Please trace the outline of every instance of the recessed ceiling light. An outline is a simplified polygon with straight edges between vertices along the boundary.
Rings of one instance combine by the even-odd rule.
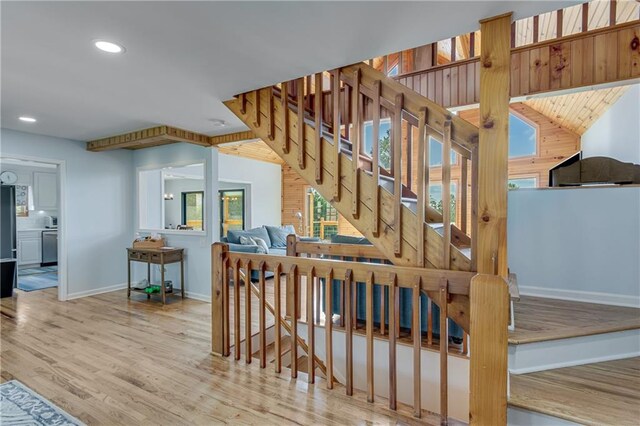
[[[124,47],[118,44],[111,42],[103,40],[95,40],[94,43],[95,47],[105,52],[115,54],[120,53],[124,53],[125,49]]]
[[[225,121],[220,119],[213,119],[211,120],[212,122],[214,127],[225,127],[229,124]]]
[[[35,118],[27,116],[20,116],[19,119],[20,120],[24,122],[26,122],[33,123],[37,121]]]

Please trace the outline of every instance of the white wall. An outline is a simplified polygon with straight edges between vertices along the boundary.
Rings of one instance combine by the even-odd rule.
[[[134,151],[132,170],[159,168],[204,162],[205,179],[206,183],[205,198],[205,231],[199,235],[189,235],[181,231],[166,232],[162,230],[157,231],[167,239],[167,245],[185,248],[185,290],[190,297],[209,300],[211,292],[211,263],[210,259],[211,244],[219,239],[219,213],[216,207],[218,190],[217,179],[218,151],[214,149],[184,143],[180,143]],[[173,280],[174,288],[179,288],[179,264],[167,265],[167,273],[165,279]],[[138,281],[146,276],[146,265],[136,264],[134,270],[134,280]],[[152,280],[159,282],[159,269],[155,265],[152,269]],[[138,208],[137,202],[134,208],[137,212]],[[136,223],[136,230],[140,224]],[[133,217],[139,217],[137,213]]]
[[[633,187],[527,190],[510,191],[508,199],[508,252],[510,269],[517,274],[521,293],[640,307],[640,187]]]
[[[624,95],[601,116],[582,136],[581,140],[583,157],[603,156],[615,158],[620,161],[640,164],[640,84],[635,84],[628,89]]]
[[[218,171],[218,177],[220,181],[242,183],[249,184],[251,189],[249,202],[251,207],[249,212],[251,228],[263,225],[281,225],[281,169],[280,165],[245,158],[231,155],[219,154]]]
[[[56,138],[2,129],[1,134],[1,155],[9,158],[13,155],[34,157],[52,160],[64,160],[66,164],[66,177],[65,211],[60,213],[64,218],[67,253],[67,277],[69,297],[77,297],[121,285],[127,281],[126,247],[130,246],[133,235],[133,201],[134,181],[131,152],[122,150],[96,153],[86,151],[84,142]]]

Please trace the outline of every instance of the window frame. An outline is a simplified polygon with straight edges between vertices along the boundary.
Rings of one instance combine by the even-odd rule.
[[[518,188],[521,189],[538,189],[540,188],[539,183],[540,185],[540,177],[538,173],[524,173],[526,174],[522,174],[510,175],[508,176],[507,183],[508,183],[513,180],[529,179],[533,179],[535,180],[535,184],[536,186],[532,188]]]
[[[535,153],[533,154],[518,156],[511,156],[508,152],[508,160],[515,160],[520,159],[535,158],[539,157],[540,151],[540,126],[524,115],[518,111],[512,108],[509,108],[509,114],[519,119],[534,129],[536,137],[535,144]],[[509,133],[509,143],[510,145],[511,138]]]
[[[204,210],[205,202],[205,193],[204,189],[199,191],[187,191],[181,192],[181,225],[186,225],[186,207],[187,209],[186,202],[187,196],[190,194],[202,194],[202,229],[194,229],[194,231],[198,231],[203,232],[205,231],[204,227],[205,221],[205,208]]]
[[[219,213],[220,216],[219,219],[220,235],[221,239],[224,235],[223,222],[223,206],[221,197],[223,193],[228,192],[241,192],[243,201],[242,204],[242,230],[246,230],[246,215],[247,205],[246,196],[246,192],[244,188],[237,189],[218,189]]]

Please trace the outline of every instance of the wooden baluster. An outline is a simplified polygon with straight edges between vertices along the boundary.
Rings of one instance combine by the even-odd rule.
[[[443,177],[442,188],[443,220],[444,233],[443,238],[443,269],[450,269],[451,235],[451,148],[451,121],[449,117],[444,123],[443,142],[442,179]]]
[[[455,62],[456,60],[456,37],[452,37],[450,42],[451,44],[451,50],[450,52],[451,62]]]
[[[355,282],[352,284],[351,307],[352,325],[354,330],[356,330],[358,326],[357,319],[357,296],[358,284],[359,283]]]
[[[433,304],[432,300],[429,297],[427,300],[427,345],[430,345],[429,346],[433,344],[433,319],[432,317],[433,313],[432,308]]]
[[[610,0],[610,10],[609,21],[609,25],[612,26],[616,25],[617,15],[617,1],[615,0]]]
[[[240,331],[241,333],[240,320],[240,312],[241,308],[240,303],[240,259],[236,259],[234,263],[233,270],[234,296],[234,335],[235,357],[236,360],[240,360],[241,356],[241,338]]]
[[[315,317],[315,323],[320,325],[321,319],[321,290],[320,278],[316,275],[314,278],[315,296],[314,294],[315,300],[315,309],[314,313]],[[320,258],[320,254],[315,257]]]
[[[306,144],[305,139],[305,128],[304,113],[305,109],[304,104],[304,78],[297,79],[297,126],[298,158],[298,164],[301,169],[305,168],[306,157],[305,148]]]
[[[247,94],[243,93],[239,95],[240,105],[240,111],[242,115],[246,114],[246,95]]]
[[[367,402],[374,402],[374,366],[373,351],[374,347],[373,328],[373,294],[374,276],[373,272],[369,272],[367,276],[366,287],[366,341],[367,353],[366,357],[367,367]]]
[[[352,190],[352,214],[355,219],[359,216],[359,206],[360,200],[359,187],[359,166],[361,138],[361,130],[360,97],[360,70],[358,69],[354,71],[352,93],[352,117],[353,127],[352,150],[352,171],[353,175]]]
[[[332,319],[333,305],[333,299],[332,301],[333,293],[332,287],[333,279],[333,269],[330,268],[325,279],[325,305],[327,314],[325,320],[325,342],[326,358],[325,362],[326,366],[326,371],[327,389],[333,389],[333,359],[332,336],[333,323]]]
[[[253,91],[254,95],[253,121],[253,123],[256,127],[260,127],[261,126],[260,107],[260,89]]]
[[[479,196],[478,192],[479,188],[479,163],[478,148],[476,145],[471,154],[471,183],[472,181],[471,194],[471,271],[477,271],[477,258],[478,252],[477,248],[478,244],[478,222],[477,217],[479,205]]]
[[[309,75],[307,76],[306,77],[306,86],[307,90],[306,103],[306,109],[312,110],[312,77],[313,76]]]
[[[251,261],[247,259],[245,267],[245,275],[245,360],[247,364],[251,363],[252,357],[252,346],[251,342],[252,338],[252,333],[251,306]]]
[[[406,162],[405,179],[406,183],[405,185],[409,190],[413,189],[412,169],[413,147],[413,127],[411,123],[407,120],[406,125],[407,130],[406,135]]]
[[[461,165],[461,194],[459,202],[460,206],[461,206],[460,211],[461,211],[460,216],[457,221],[459,225],[462,232],[466,234],[467,233],[468,213],[468,164],[467,159],[463,156],[460,157]]]
[[[533,43],[537,43],[539,40],[539,15],[535,15],[533,18]]]
[[[315,341],[314,308],[314,276],[315,272],[312,266],[308,271],[306,281],[307,286],[306,291],[307,304],[306,308],[307,312],[307,329],[308,351],[307,355],[308,363],[308,383],[315,383]]]
[[[421,267],[425,267],[425,244],[426,234],[425,230],[426,214],[426,207],[428,200],[425,200],[426,186],[428,179],[428,163],[425,163],[425,152],[428,148],[426,145],[426,118],[427,110],[423,106],[418,113],[418,171],[417,194],[418,241],[417,246],[417,266]]]
[[[402,232],[402,220],[401,216],[402,210],[402,175],[401,170],[402,164],[401,160],[402,152],[402,124],[403,94],[399,93],[395,98],[394,112],[393,121],[393,138],[392,143],[394,171],[393,170],[394,186],[394,222],[395,226],[394,245],[394,253],[397,257],[401,256]]]
[[[266,308],[265,299],[266,295],[265,276],[265,264],[263,260],[259,266],[259,288],[260,292],[259,299],[259,322],[260,334],[259,338],[260,350],[260,368],[266,368]]]
[[[341,129],[340,88],[340,70],[338,69],[332,71],[331,83],[332,89],[333,117],[334,154],[334,170],[333,201],[340,201],[341,174],[340,167],[341,137],[340,133]]]
[[[373,204],[372,209],[373,218],[372,227],[372,232],[375,237],[379,237],[380,215],[380,187],[379,189],[380,181],[379,139],[380,115],[381,82],[377,80],[373,82],[373,107],[372,140],[372,168],[374,184]]]
[[[288,89],[289,87],[288,82],[283,82],[281,86],[281,95],[282,117],[282,130],[283,132],[282,149],[285,154],[289,153],[289,145],[290,147],[289,138],[289,93]]]
[[[273,141],[275,138],[275,120],[274,97],[274,92],[272,86],[267,89],[268,97],[268,138]]]
[[[468,334],[465,332],[463,332],[463,338],[461,354],[466,355],[468,354]]]
[[[556,33],[556,37],[559,38],[563,36],[563,11],[564,10],[560,9],[555,13],[557,14],[556,19],[557,17],[556,29],[557,29]]]
[[[469,35],[469,44],[470,42],[469,49],[469,58],[474,58],[475,56],[475,38],[476,34],[475,32],[471,32]],[[512,47],[516,47],[513,45],[512,43]]]
[[[383,58],[383,72],[386,77],[388,74],[388,55],[385,55]]]
[[[447,423],[448,413],[448,283],[446,278],[442,278],[440,285],[439,297],[440,317],[440,406],[440,412],[443,422]]]
[[[380,303],[380,331],[381,335],[385,336],[386,316],[385,308],[386,290],[386,286],[381,284],[380,291],[381,289],[380,294],[381,298]]]
[[[421,409],[421,348],[421,341],[422,337],[421,332],[421,323],[420,319],[421,311],[421,277],[417,276],[414,283],[413,292],[413,314],[412,321],[413,343],[413,363],[414,370],[413,374],[414,380],[414,416],[420,418],[422,414]]]
[[[275,332],[275,372],[280,374],[282,362],[281,357],[282,353],[281,346],[281,307],[281,266],[278,262],[274,268],[274,288]]]
[[[345,139],[351,141],[350,136],[350,127],[353,122],[352,121],[350,116],[351,112],[350,106],[352,101],[351,100],[351,95],[352,89],[346,84],[343,85],[344,93],[344,104],[343,109],[345,117],[345,121],[344,136]]]
[[[516,46],[516,42],[517,24],[515,20],[511,25],[510,44],[511,48],[515,48]]]
[[[222,293],[223,303],[223,321],[224,325],[223,338],[224,356],[229,356],[230,352],[230,323],[229,300],[230,295],[229,294],[230,281],[229,276],[229,263],[227,257],[223,261],[223,271],[222,269],[223,279]]]
[[[353,395],[353,332],[351,315],[347,314],[345,323],[346,345],[346,393],[349,397]],[[351,291],[353,275],[352,270],[348,269],[346,272],[344,284],[345,284],[346,295],[345,300],[345,309],[348,314],[351,310]]]
[[[322,89],[323,77],[322,73],[316,73],[315,78],[314,110],[315,126],[315,180],[319,185],[322,181],[323,160],[322,145],[323,121],[323,91]]]
[[[398,75],[402,75],[404,72],[404,58],[403,51],[399,51],[401,52],[398,52]]]
[[[389,282],[389,338],[388,342],[389,348],[389,408],[396,411],[397,405],[397,381],[396,358],[396,341],[397,337],[396,326],[396,317],[398,309],[397,284],[397,275],[391,272]]]
[[[298,304],[299,294],[297,282],[298,279],[297,274],[297,266],[293,264],[287,277],[287,291],[291,301],[293,299],[291,321],[291,348],[290,352],[291,356],[291,378],[297,378],[298,340],[297,325],[298,327]]]
[[[345,295],[346,287],[344,281],[340,281],[340,293],[339,298],[340,308],[339,306],[340,314],[340,319],[339,323],[341,327],[345,327],[345,315],[346,311],[345,300]],[[344,262],[344,256],[340,256],[340,260]]]

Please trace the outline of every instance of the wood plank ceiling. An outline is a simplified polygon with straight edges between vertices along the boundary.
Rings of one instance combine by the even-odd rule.
[[[283,160],[262,140],[257,140],[257,141],[228,144],[218,146],[219,153],[229,155],[233,155],[276,164],[283,164]]]
[[[536,98],[525,101],[523,103],[558,123],[563,127],[576,133],[580,136],[593,125],[608,109],[612,105],[625,93],[629,86],[621,86],[617,87],[596,90],[584,91],[565,95]]]

